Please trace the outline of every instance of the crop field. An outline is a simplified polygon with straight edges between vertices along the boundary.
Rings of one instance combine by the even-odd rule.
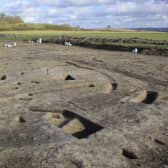
[[[57,36],[61,36],[65,35],[66,36],[85,37],[91,37],[108,38],[139,38],[153,40],[168,40],[168,33],[166,32],[147,32],[141,31],[143,32],[127,31],[120,31],[116,32],[104,31],[64,31],[46,30],[42,31],[34,30],[36,31],[31,30],[29,31],[1,31],[0,34],[5,34],[7,35],[14,34],[16,35],[18,39],[27,39],[36,38],[40,36],[41,37],[45,38]]]
[[[109,50],[118,51],[131,51],[136,48],[138,48],[139,52],[146,55],[157,55],[168,56],[168,33],[166,32],[158,32],[136,31],[124,31],[118,30],[111,32],[113,31],[97,31],[93,30],[93,31],[76,30],[72,31],[54,30],[24,30],[20,31],[0,31],[0,41],[9,41],[7,42],[16,41],[27,41],[32,40],[36,42],[36,40],[40,37],[42,38],[44,43],[51,43],[64,44],[65,41],[71,41],[73,45],[77,45],[77,46],[93,48]]]

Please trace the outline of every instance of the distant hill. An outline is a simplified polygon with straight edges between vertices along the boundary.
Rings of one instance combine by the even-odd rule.
[[[135,30],[146,31],[153,31],[164,32],[168,32],[168,28],[134,28],[131,30]]]

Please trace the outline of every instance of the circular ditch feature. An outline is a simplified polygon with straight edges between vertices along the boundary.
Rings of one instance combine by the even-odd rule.
[[[93,93],[103,93],[107,94],[110,93],[117,88],[117,84],[112,84],[109,78],[106,76],[100,73],[93,70],[90,70],[73,66],[57,66],[53,68],[47,70],[47,76],[46,73],[46,68],[34,69],[36,70],[31,71],[27,71],[23,76],[16,74],[11,74],[11,78],[6,83],[2,83],[0,86],[0,95],[4,96],[4,95],[8,96],[12,96],[14,97],[21,94],[29,94],[30,92],[35,95],[37,95],[40,93],[51,92],[55,92],[64,90],[65,91],[67,90],[74,89],[76,93],[81,91],[87,94],[88,93],[92,92]],[[27,98],[21,98],[22,100],[27,101],[31,100],[33,99],[29,97]]]
[[[57,126],[57,127],[62,129],[65,133],[70,134],[75,137],[79,139],[86,138],[87,138],[92,134],[96,133],[97,132],[104,128],[100,125],[75,113],[67,110],[62,111],[64,112],[60,112],[50,113],[52,112],[47,113],[44,117],[50,124]]]
[[[136,103],[137,103],[152,104],[156,101],[159,95],[158,92],[154,91],[144,91],[140,92],[136,95],[138,96],[133,97],[130,101]]]

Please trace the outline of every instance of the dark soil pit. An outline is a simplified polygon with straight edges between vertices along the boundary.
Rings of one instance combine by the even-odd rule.
[[[34,95],[31,93],[29,93],[28,96],[32,97]]]
[[[94,88],[96,86],[94,84],[90,84],[89,86],[90,88]]]
[[[158,97],[159,93],[158,95],[158,92],[152,91],[147,91],[147,95],[144,101],[142,102],[145,104],[151,104],[155,102]]]
[[[1,80],[6,80],[7,78],[6,74],[5,76],[4,74],[1,78]]]
[[[84,138],[88,138],[91,134],[97,133],[95,132],[102,130],[103,128],[102,126],[87,119],[81,116],[70,111],[65,110],[63,113],[63,115],[66,119],[63,123],[59,125],[59,128],[63,128],[64,132],[71,132],[71,134],[75,137],[80,139]]]
[[[41,82],[37,81],[31,81],[31,83],[35,84],[39,84]]]
[[[22,77],[24,74],[24,72],[21,72]]]
[[[138,159],[137,155],[132,151],[128,149],[123,149],[122,152],[123,156],[124,156],[129,159]]]
[[[75,78],[71,75],[67,75],[65,79],[66,80],[75,80]]]
[[[21,82],[17,82],[17,85],[21,85],[22,83]]]
[[[22,116],[17,116],[16,119],[16,121],[23,124],[24,123],[26,123],[26,121],[24,117]]]
[[[116,83],[112,83],[112,86],[113,90],[117,90],[118,86],[118,84]]]

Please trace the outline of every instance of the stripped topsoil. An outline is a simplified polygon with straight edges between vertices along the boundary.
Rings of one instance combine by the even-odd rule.
[[[168,41],[164,40],[154,40],[135,38],[125,38],[127,39],[121,38],[97,38],[81,37],[65,36],[62,36],[58,37],[50,38],[42,40],[46,43],[51,43],[64,44],[65,41],[69,41],[74,45],[90,48],[101,49],[113,51],[128,51],[130,52],[136,48],[138,48],[138,52],[142,54],[149,55],[164,56],[168,56],[168,50],[167,45],[168,47]],[[32,39],[36,41],[38,39]]]
[[[52,44],[39,44],[17,43],[17,47],[13,48],[4,48],[2,43],[0,43],[0,150],[0,168],[134,168],[138,167],[143,168],[168,168],[168,115],[167,111],[168,107],[168,57],[148,56],[141,54],[134,54],[130,52],[118,52],[76,47],[67,47],[62,45]]]

